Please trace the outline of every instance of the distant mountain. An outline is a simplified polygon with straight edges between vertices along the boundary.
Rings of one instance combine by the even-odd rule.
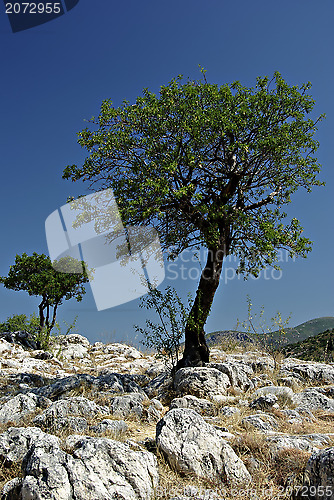
[[[295,327],[285,329],[285,344],[293,344],[297,342],[300,342],[310,337],[313,337],[327,330],[334,329],[334,317],[322,317],[307,321]],[[238,341],[241,343],[249,343],[256,342],[256,335],[251,333],[229,330],[222,331],[218,331],[207,334],[206,339],[209,346],[223,342],[227,340],[231,341],[232,340]],[[274,332],[271,334],[262,334],[268,337],[268,342],[276,344],[279,339],[279,332]]]
[[[305,360],[325,362],[334,361],[334,329],[328,329],[326,331],[310,337],[302,341],[285,346],[282,351],[286,356],[290,356]]]
[[[219,331],[213,332],[207,335],[206,334],[206,339],[208,346],[211,346],[228,341],[237,341],[241,343],[254,343],[254,339],[247,333],[238,331],[225,330],[223,331]]]

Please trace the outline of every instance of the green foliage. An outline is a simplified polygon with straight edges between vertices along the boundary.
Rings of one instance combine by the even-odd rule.
[[[41,349],[47,350],[49,347],[50,333],[45,326],[42,328],[40,328],[40,320],[34,312],[29,318],[24,314],[14,315],[10,317],[4,322],[0,324],[0,332],[7,332],[24,331],[32,335],[37,343],[39,342]],[[54,326],[59,327],[57,321]]]
[[[58,332],[58,335],[62,335],[66,336],[70,334],[71,333],[75,333],[76,325],[78,318],[78,316],[76,316],[73,321],[72,323],[68,323],[66,320],[62,320],[66,327],[65,332],[66,333],[62,333],[61,327],[60,327],[59,323],[56,323],[55,326]]]
[[[277,71],[271,81],[268,77],[258,77],[255,88],[247,88],[236,82],[219,86],[206,81],[203,68],[200,68],[205,81],[183,81],[181,76],[174,79],[156,95],[146,88],[133,105],[126,101],[119,107],[113,107],[111,100],[103,101],[99,117],[91,119],[92,126],[78,133],[78,143],[90,153],[82,167],[73,164],[65,168],[63,178],[94,183],[94,188],[113,187],[123,222],[130,225],[147,224],[155,226],[165,249],[173,249],[174,258],[183,250],[196,244],[212,248],[221,247],[223,235],[226,251],[240,257],[239,272],[257,275],[262,266],[275,265],[278,248],[288,248],[290,256],[299,255],[305,257],[311,248],[311,242],[302,235],[303,229],[294,217],[287,225],[282,222],[286,215],[281,208],[291,202],[291,196],[300,186],[311,192],[312,187],[323,184],[316,177],[321,168],[314,155],[319,143],[313,139],[317,123],[324,115],[314,121],[306,117],[314,108],[314,101],[307,92],[312,87],[309,82],[300,86],[289,86]],[[105,227],[110,223],[106,217]]]
[[[187,308],[183,304],[175,289],[168,286],[163,294],[159,289],[150,287],[149,293],[141,299],[140,307],[149,310],[155,310],[159,318],[160,324],[155,323],[150,320],[146,320],[146,328],[142,328],[135,324],[135,330],[145,337],[141,342],[144,346],[157,350],[158,357],[164,358],[167,354],[172,364],[172,371],[174,370],[179,359],[180,342],[184,334],[185,328],[189,313]],[[189,308],[191,299],[189,295]]]
[[[334,329],[330,329],[296,343],[286,345],[283,349],[284,356],[292,356],[304,360],[322,362],[334,362]]]
[[[33,313],[29,318],[24,314],[15,314],[10,317],[6,319],[6,321],[0,324],[0,332],[2,333],[6,332],[25,331],[36,337],[39,331],[39,320],[37,316]]]
[[[287,330],[287,326],[291,318],[291,313],[287,319],[283,320],[280,312],[277,312],[276,315],[271,318],[271,323],[269,326],[264,318],[264,306],[262,306],[259,316],[255,313],[252,313],[252,305],[250,297],[247,295],[248,312],[248,316],[247,320],[241,323],[242,327],[246,329],[247,333],[254,338],[261,348],[263,348],[273,358],[275,371],[278,368],[279,360],[282,355],[284,346],[287,344],[287,339],[286,334]]]
[[[89,281],[87,271],[82,272],[82,263],[71,257],[65,257],[52,263],[49,257],[42,254],[40,255],[35,252],[31,257],[23,252],[22,256],[16,255],[15,264],[11,266],[7,277],[0,277],[0,283],[3,283],[6,288],[18,291],[25,291],[32,296],[39,296],[43,299],[39,305],[39,335],[40,339],[44,345],[48,345],[50,334],[52,329],[55,325],[57,308],[66,300],[74,298],[79,302],[81,301],[85,292],[84,284]],[[78,266],[78,273],[68,273],[58,272],[55,268],[58,264],[63,269],[74,269]]]

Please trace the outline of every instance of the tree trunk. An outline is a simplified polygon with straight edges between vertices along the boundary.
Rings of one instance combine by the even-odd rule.
[[[39,326],[40,332],[42,331],[45,323],[44,310],[46,306],[46,303],[44,295],[42,301],[39,305],[39,316],[40,324]]]
[[[176,370],[183,367],[202,366],[204,363],[209,361],[209,350],[205,338],[204,327],[211,308],[215,293],[218,287],[223,264],[223,259],[227,254],[225,246],[223,245],[218,249],[208,249],[208,253],[206,267],[202,272],[194,303],[190,312],[185,331],[185,348],[182,359],[177,363]]]

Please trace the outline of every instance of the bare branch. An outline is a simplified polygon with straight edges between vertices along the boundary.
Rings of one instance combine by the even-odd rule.
[[[277,190],[273,192],[264,199],[260,201],[244,207],[244,211],[251,210],[257,208],[258,208],[272,202],[276,195],[277,196],[278,195],[282,188],[281,189],[281,185]]]

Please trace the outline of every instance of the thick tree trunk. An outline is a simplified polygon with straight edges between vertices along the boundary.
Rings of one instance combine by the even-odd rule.
[[[225,246],[223,245],[218,249],[208,249],[208,254],[206,266],[202,272],[194,303],[190,312],[189,318],[185,330],[185,348],[182,359],[177,363],[176,370],[183,367],[202,366],[204,363],[209,361],[209,350],[205,340],[204,327],[211,308],[215,293],[218,287],[223,264],[223,259],[227,254]]]

